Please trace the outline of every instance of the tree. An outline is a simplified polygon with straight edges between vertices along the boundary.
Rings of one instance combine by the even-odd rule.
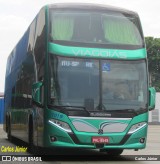
[[[156,91],[160,91],[160,72],[159,74],[160,70],[160,38],[146,37],[145,39],[147,51],[148,59],[149,72],[150,74],[152,86],[154,86],[156,89]]]

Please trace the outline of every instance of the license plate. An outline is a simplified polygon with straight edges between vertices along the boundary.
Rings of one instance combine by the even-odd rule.
[[[109,143],[109,138],[107,137],[92,137],[92,143]]]

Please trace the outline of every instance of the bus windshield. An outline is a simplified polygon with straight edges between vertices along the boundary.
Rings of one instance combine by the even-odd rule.
[[[89,110],[116,110],[133,109],[137,110],[141,109],[145,109],[147,104],[147,84],[146,65],[145,61],[119,61],[111,60],[93,59],[71,58],[67,57],[63,57],[51,55],[51,93],[50,104],[57,106],[80,106],[88,108]],[[100,109],[99,106],[103,107],[103,109]]]
[[[50,36],[51,40],[56,41],[62,42],[62,41],[75,43],[79,42],[80,43],[105,44],[118,45],[116,44],[123,45],[137,45],[141,46],[143,45],[143,41],[141,29],[139,24],[139,20],[136,16],[130,15],[126,15],[122,13],[107,12],[100,12],[80,10],[77,11],[73,10],[59,10],[51,10],[50,15]]]

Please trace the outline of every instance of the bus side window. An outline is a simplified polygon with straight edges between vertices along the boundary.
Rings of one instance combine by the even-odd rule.
[[[34,39],[35,34],[34,36],[35,32],[36,22],[36,18],[35,18],[31,25],[29,29],[29,33],[28,44],[27,50],[29,55],[33,55],[34,44],[35,38]]]
[[[35,57],[35,67],[37,74],[36,72],[36,77],[37,81],[39,81],[41,77],[41,80],[43,75],[44,77],[44,71],[45,55],[45,48],[46,50],[45,45],[45,11],[43,8],[40,12],[40,13],[37,18],[36,30],[35,41],[34,55]]]

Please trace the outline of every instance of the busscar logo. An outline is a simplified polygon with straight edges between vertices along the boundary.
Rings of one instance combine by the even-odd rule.
[[[112,114],[108,113],[100,112],[102,113],[98,112],[91,112],[90,115],[92,117],[111,117],[111,115]]]
[[[11,156],[2,156],[2,161],[12,161],[11,158]]]

